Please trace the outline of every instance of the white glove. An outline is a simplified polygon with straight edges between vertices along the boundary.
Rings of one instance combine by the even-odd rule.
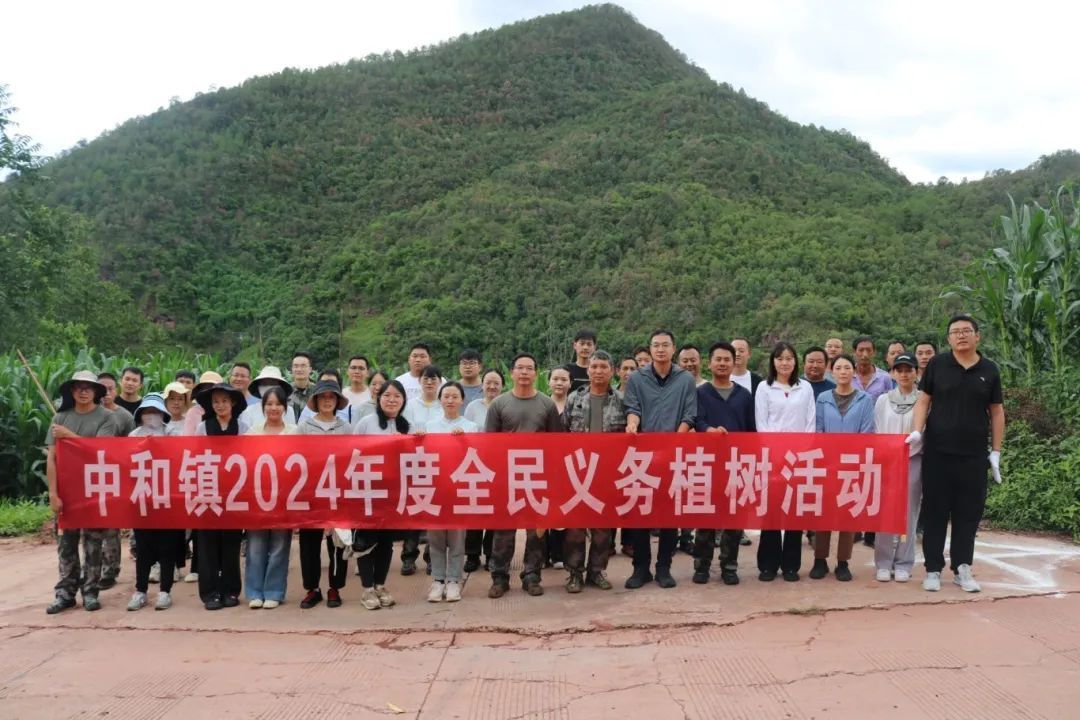
[[[913,431],[906,437],[905,442],[906,444],[915,446],[922,442],[922,433],[918,431]]]
[[[1002,481],[1000,469],[1000,451],[991,451],[989,455],[989,460],[994,480],[999,485]]]

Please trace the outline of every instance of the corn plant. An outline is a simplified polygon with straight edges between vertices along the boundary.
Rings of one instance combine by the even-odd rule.
[[[17,497],[34,497],[45,490],[44,442],[53,415],[15,352],[0,354],[0,496]],[[188,369],[198,373],[209,369],[222,373],[228,368],[217,357],[176,350],[162,351],[143,357],[126,357],[108,356],[86,348],[76,352],[66,350],[29,356],[27,360],[48,396],[55,402],[59,400],[59,386],[78,370],[108,371],[119,377],[123,368],[129,365],[141,368],[145,373],[144,392],[159,391],[172,380],[177,370]]]

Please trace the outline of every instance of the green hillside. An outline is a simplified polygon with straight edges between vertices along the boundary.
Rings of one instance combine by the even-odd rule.
[[[329,361],[358,350],[401,359],[409,342],[425,338],[437,347],[437,360],[468,344],[500,355],[526,348],[550,358],[562,355],[581,324],[598,328],[604,345],[625,350],[656,325],[701,342],[738,332],[763,345],[775,339],[820,340],[829,331],[912,337],[938,326],[937,296],[967,262],[994,242],[989,230],[1012,192],[1020,202],[1080,176],[1080,155],[1051,155],[1021,173],[1001,173],[967,185],[914,186],[851,134],[795,124],[726,84],[714,82],[656,34],[615,6],[600,6],[523,22],[413,52],[376,56],[314,71],[289,70],[203,95],[136,120],[45,165],[49,181],[27,190],[49,206],[69,209],[91,220],[86,234],[101,256],[102,276],[130,295],[143,314],[170,328],[154,338],[213,351],[275,357],[302,347]],[[145,338],[112,334],[98,346]]]

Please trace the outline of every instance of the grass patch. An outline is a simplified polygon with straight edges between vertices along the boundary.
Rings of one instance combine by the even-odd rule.
[[[38,501],[29,499],[15,500],[3,498],[0,501],[0,536],[14,536],[32,534],[40,530],[44,522],[53,516],[49,506]]]

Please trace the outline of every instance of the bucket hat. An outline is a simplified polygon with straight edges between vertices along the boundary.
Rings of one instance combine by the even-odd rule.
[[[106,387],[100,383],[96,374],[90,371],[83,370],[75,372],[70,379],[62,384],[59,389],[61,400],[60,411],[68,410],[75,406],[74,399],[72,393],[73,386],[77,383],[87,383],[92,385],[94,389],[94,403],[98,405],[107,393]]]

